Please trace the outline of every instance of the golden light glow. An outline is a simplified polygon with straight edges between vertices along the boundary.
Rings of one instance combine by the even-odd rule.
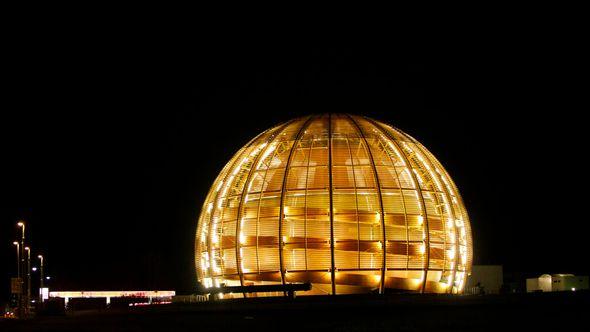
[[[220,173],[206,199],[198,223],[195,252],[198,280],[208,288],[222,284],[274,284],[311,281],[314,285],[308,294],[339,293],[339,289],[362,292],[388,288],[413,291],[461,293],[471,268],[472,244],[469,219],[457,188],[441,164],[424,146],[400,130],[364,117],[334,114],[311,116],[293,120],[263,132],[236,153]]]
[[[72,298],[87,298],[128,297],[153,297],[157,298],[164,297],[171,297],[175,296],[175,291],[167,290],[159,290],[155,291],[53,291],[49,293],[49,297]]]

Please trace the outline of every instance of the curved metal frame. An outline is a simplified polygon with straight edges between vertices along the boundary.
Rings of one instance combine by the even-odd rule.
[[[252,174],[254,174],[254,169],[251,169],[246,178],[240,199],[240,202],[238,206],[236,222],[236,243],[235,247],[236,253],[236,267],[240,281],[240,285],[244,286],[243,272],[241,267],[240,242],[239,238],[243,204],[247,193],[248,184],[251,180]],[[268,149],[273,140],[284,131],[284,129],[298,119],[294,119],[287,122],[281,127],[271,134],[267,141],[267,146],[263,149]],[[261,150],[252,162],[252,168],[256,167],[256,165],[261,157],[265,152]]]
[[[391,140],[392,144],[394,144],[400,153],[400,156],[403,158],[407,168],[412,177],[416,190],[420,199],[421,208],[424,214],[424,226],[426,230],[426,235],[424,240],[426,248],[425,249],[425,254],[424,275],[422,284],[422,288],[421,292],[424,293],[426,285],[428,272],[430,261],[430,243],[429,224],[427,211],[419,181],[418,181],[411,164],[409,160],[405,154],[403,149],[401,149],[395,138],[390,135],[380,124],[373,120],[365,117],[362,117],[367,121],[372,124],[376,127]],[[403,196],[403,189],[402,194]]]
[[[382,253],[382,265],[380,270],[379,293],[385,293],[386,287],[396,287],[400,281],[403,288],[417,290],[421,292],[459,292],[472,263],[472,241],[469,220],[456,186],[439,161],[424,147],[409,135],[398,129],[362,116],[329,113],[324,115],[312,115],[292,120],[264,131],[246,144],[223,169],[209,193],[201,211],[195,245],[195,262],[200,278],[208,277],[207,282],[224,279],[244,285],[246,279],[256,282],[271,280],[286,285],[288,280],[307,280],[331,286],[331,295],[337,295],[337,285],[375,286],[378,276],[373,253],[363,259],[370,259],[371,273],[349,274],[345,271],[370,271],[361,268],[361,252]],[[303,230],[303,242],[294,247],[305,249],[305,266],[294,267],[293,276],[287,275],[285,246],[288,241],[284,235],[286,231],[287,191],[289,176],[295,156],[295,150],[301,143],[312,124],[317,124],[322,127],[312,138],[308,148],[308,155],[303,157],[301,167],[307,167],[299,182],[305,180],[305,193],[301,192],[295,196],[303,195],[301,203],[304,207]],[[308,205],[315,204],[317,198],[308,198],[309,172],[314,139],[321,139],[322,157],[328,168],[328,174],[324,177],[316,173],[315,181],[330,190],[323,194],[323,205],[329,197],[329,235],[326,223],[318,235],[308,234]],[[347,199],[342,208],[356,210],[356,242],[352,233],[344,236],[336,247],[336,239],[340,225],[334,213],[340,203],[335,195],[335,161],[341,160],[336,158],[350,158],[352,173],[348,169],[349,184],[342,183],[344,189],[354,184],[354,201]],[[378,212],[380,220],[366,225],[371,236],[363,243],[360,236],[359,196],[360,192],[357,187],[356,171],[349,138],[358,134],[358,148],[366,147],[363,165],[370,162],[362,171],[366,181],[370,180],[369,166],[372,170],[375,185],[361,184],[363,188],[371,189],[371,196],[376,191],[377,197],[371,197],[372,204],[363,207],[367,221]],[[405,241],[401,236],[402,228],[387,228],[382,180],[389,179],[394,176],[399,189],[395,189],[395,214],[405,213]],[[242,217],[247,216],[245,208],[251,182],[256,178],[261,178],[263,183],[259,196],[253,196],[252,213],[258,212],[254,223],[243,224]],[[268,214],[267,234],[260,233],[260,218],[261,206],[268,206],[260,200],[265,192],[272,196],[272,214]],[[241,254],[245,245],[254,255],[254,237],[242,235],[243,230],[249,230],[249,235],[256,233],[256,265],[251,255],[247,260],[258,273],[244,273],[245,257]],[[322,251],[321,255],[309,262],[317,264],[312,271],[308,270],[308,236],[314,238],[312,249]],[[280,162],[270,174],[268,169],[256,170],[262,160],[272,160],[280,155]],[[419,271],[420,275],[399,276],[394,273],[389,281],[388,271]],[[340,250],[346,251],[341,274],[337,273],[336,258],[340,258]],[[410,183],[401,184],[402,171],[411,173],[408,179],[413,182],[413,190],[406,190]],[[236,268],[227,271],[228,262],[225,254],[233,254],[234,248]],[[334,145],[341,135],[347,145],[336,153]],[[382,240],[376,243],[374,226],[381,226]],[[264,246],[272,257],[260,257],[259,244]],[[278,212],[278,239],[273,238],[277,231],[273,226]],[[385,162],[383,171],[375,162],[376,158]],[[260,269],[266,258],[270,259],[264,273]],[[266,182],[272,180],[273,188],[263,189]],[[235,226],[235,236],[225,235],[228,226],[232,228],[227,233],[232,233]],[[460,271],[464,276],[461,282],[455,286]],[[345,220],[352,223],[355,219],[351,213]],[[325,213],[317,211],[314,215],[326,218]],[[334,132],[338,125],[345,125],[344,129]],[[430,234],[430,229],[436,226],[437,234]],[[404,282],[397,278],[418,278]],[[421,222],[419,226],[414,222],[410,228],[409,220]],[[349,165],[348,159],[342,159],[342,165]],[[279,251],[276,257],[274,249],[277,242]],[[435,266],[431,260],[434,254],[437,258]],[[394,225],[403,225],[401,217]],[[428,218],[433,212],[437,220]],[[355,259],[349,251],[357,251]],[[204,259],[211,260],[207,268]],[[458,217],[466,224],[460,226]],[[405,254],[402,247],[396,247],[405,243]],[[323,141],[327,131],[328,142]],[[437,280],[427,281],[437,275]],[[378,196],[379,209],[375,204]],[[398,191],[401,197],[399,202],[397,196]],[[350,228],[354,225],[341,225]],[[252,195],[259,191],[255,188]],[[326,146],[328,155],[324,154]],[[330,275],[326,274],[328,266]]]
[[[364,132],[353,118],[353,117],[347,114],[347,116],[358,130],[362,140],[364,140],[371,163],[375,179],[380,205],[380,217],[382,232],[382,264],[380,284],[379,289],[379,293],[382,294],[384,293],[385,276],[386,266],[386,241],[385,218],[384,208],[383,206],[382,191],[381,193],[382,188],[380,184],[379,178],[374,160],[372,153],[371,148],[367,140]]]
[[[219,198],[219,190],[215,194],[215,199],[211,202],[213,202],[213,207],[210,213],[210,218],[206,226],[208,227],[207,234],[207,248],[210,262],[209,263],[209,274],[213,279],[212,260],[212,252],[211,239],[212,219],[214,214],[217,209],[217,204],[215,204]],[[232,163],[224,177],[223,182],[225,184],[231,171],[236,164],[236,162],[242,158],[243,156],[257,139],[272,130],[277,128],[273,127],[265,131],[258,135],[247,143],[242,152]]]
[[[292,161],[293,153],[296,148],[296,144],[300,142],[302,134],[308,126],[311,121],[315,116],[309,116],[305,122],[301,126],[293,142],[293,146],[291,147],[287,161],[285,165],[285,172],[283,178],[283,182],[281,188],[281,194],[279,210],[279,259],[281,278],[282,284],[285,285],[285,271],[283,253],[284,242],[283,239],[283,232],[284,210],[284,199],[286,195],[286,189],[287,179],[289,171],[289,167]],[[286,292],[283,293],[286,295]]]
[[[330,208],[329,212],[330,228],[330,242],[331,264],[331,283],[332,295],[336,295],[335,274],[335,253],[334,246],[335,248],[334,237],[334,220],[333,215],[334,211],[333,202],[333,189],[332,154],[332,115],[333,114],[329,113],[328,118],[328,164],[329,188],[329,202]]]

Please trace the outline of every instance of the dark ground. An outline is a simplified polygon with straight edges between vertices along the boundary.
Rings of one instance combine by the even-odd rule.
[[[545,330],[561,331],[568,329],[583,331],[588,330],[587,321],[590,305],[590,292],[568,292],[566,293],[522,294],[475,296],[397,295],[379,296],[373,295],[326,297],[301,297],[291,300],[280,298],[271,298],[251,300],[228,300],[217,303],[204,303],[193,305],[169,305],[97,312],[80,312],[62,317],[42,317],[26,321],[10,321],[0,322],[0,331],[217,331],[237,330],[244,331],[296,331],[318,330],[325,331],[375,331],[379,330],[398,331],[499,331],[522,330],[532,331]]]

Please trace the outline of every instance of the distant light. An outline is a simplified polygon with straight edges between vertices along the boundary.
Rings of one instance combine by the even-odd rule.
[[[572,291],[576,291],[576,288],[571,288]]]
[[[32,271],[35,271],[33,272],[37,271],[37,267],[32,267]]]
[[[21,220],[21,222],[19,222],[18,221],[17,226],[22,227],[24,226],[24,224]]]
[[[14,240],[13,245],[18,245],[19,244],[16,240],[15,242]]]
[[[41,259],[44,257],[42,255],[38,255],[38,258]]]
[[[28,251],[31,249],[28,247],[23,248],[27,251]]]
[[[52,277],[48,276],[47,275],[46,280],[50,280],[51,278]]]

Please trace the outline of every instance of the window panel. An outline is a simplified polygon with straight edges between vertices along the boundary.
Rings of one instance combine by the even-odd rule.
[[[361,213],[380,213],[380,205],[379,201],[378,196],[374,191],[368,191],[366,190],[362,192],[357,192],[357,196],[358,212]]]
[[[335,258],[335,267],[339,269],[359,269],[359,251],[353,251],[335,250],[334,254]]]
[[[284,249],[283,253],[284,257],[284,262],[286,270],[306,270],[306,260],[305,249]]]
[[[336,215],[334,221],[334,237],[335,241],[352,240],[358,240],[358,223],[356,220],[356,215]]]
[[[336,139],[332,139],[332,165],[349,165],[351,162],[349,149],[346,138],[338,138]]]
[[[382,188],[399,188],[399,184],[397,178],[397,173],[395,167],[381,166],[376,166],[376,168],[379,179],[380,184]]]
[[[396,168],[396,169],[398,176],[399,181],[402,188],[406,188],[411,189],[415,188],[414,182],[412,176],[407,168]]]
[[[315,147],[315,144],[319,142],[317,141],[314,142],[314,147],[311,149],[309,165],[312,166],[318,166],[327,165],[328,163],[328,151],[327,147]]]
[[[273,237],[275,240],[277,244],[278,242],[278,219],[276,218],[261,218],[258,222],[258,232],[259,236],[268,237]]]
[[[307,167],[290,167],[287,180],[287,190],[300,189],[305,189],[307,180]]]
[[[293,166],[307,166],[308,161],[309,157],[309,148],[299,148],[294,150],[292,160],[290,165]]]
[[[339,190],[334,192],[333,197],[333,211],[335,214],[344,213],[351,214],[356,214],[357,210],[357,197],[354,190],[348,189],[350,190]]]
[[[369,156],[366,150],[366,147],[363,140],[358,138],[349,138],[349,143],[351,151],[353,161],[354,165],[370,165],[370,161]]]
[[[365,240],[376,241],[382,239],[382,235],[381,224],[376,222],[359,222],[359,240]]]
[[[416,214],[418,215],[422,213],[421,208],[421,204],[420,200],[416,191],[412,190],[403,190],[404,202],[405,202],[406,212],[408,214]]]
[[[352,166],[333,166],[332,172],[333,178],[333,184],[334,188],[355,188],[354,178],[354,174]]]
[[[306,222],[304,216],[298,217],[288,217],[284,219],[283,231],[283,235],[289,238],[286,242],[292,243],[304,241],[305,235]]]
[[[259,246],[258,253],[259,260],[260,272],[279,271],[280,269],[279,251],[277,246]]]
[[[329,185],[328,169],[324,165],[319,167],[310,167],[308,170],[307,189],[328,189]]]
[[[405,213],[404,204],[402,196],[401,191],[386,190],[382,190],[383,209],[385,213],[403,214]]]
[[[329,249],[307,249],[307,261],[309,270],[327,270],[331,268],[331,253]]]
[[[382,268],[382,254],[380,253],[366,252],[361,252],[359,253],[360,259],[360,269],[378,269]]]
[[[376,188],[375,177],[371,166],[356,166],[354,170],[355,179],[357,188]]]
[[[282,185],[282,179],[284,172],[284,170],[280,169],[269,169],[268,171],[267,169],[265,176],[262,186],[262,191],[276,191],[281,189]]]

